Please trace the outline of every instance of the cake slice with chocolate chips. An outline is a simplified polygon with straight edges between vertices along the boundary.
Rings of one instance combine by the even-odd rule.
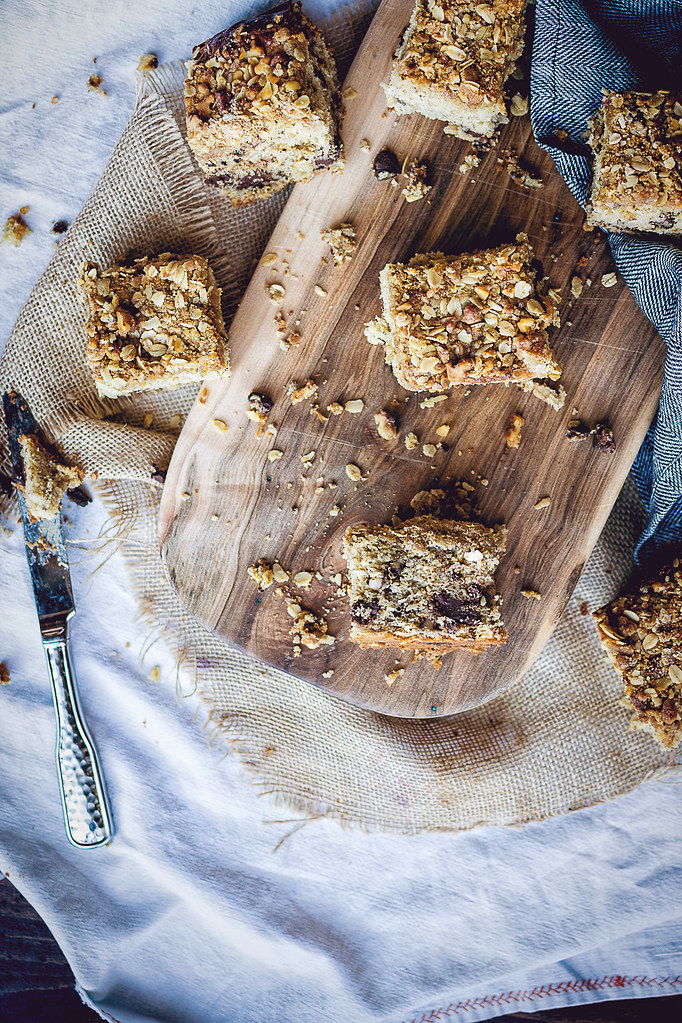
[[[506,544],[506,526],[487,527],[477,523],[440,519],[423,514],[398,526],[350,526],[344,536],[344,553],[348,567],[351,626],[349,639],[364,648],[392,647],[412,650],[431,657],[462,648],[477,653],[487,647],[504,643],[508,637],[500,615],[500,597],[496,594],[493,576]]]
[[[319,29],[302,13],[301,4],[290,0],[248,21],[240,22],[196,47],[188,67],[185,90],[188,141],[208,184],[215,186],[229,198],[233,206],[241,206],[269,196],[293,182],[310,180],[315,173],[327,169],[339,170],[344,166],[339,126],[343,109],[334,59]]]

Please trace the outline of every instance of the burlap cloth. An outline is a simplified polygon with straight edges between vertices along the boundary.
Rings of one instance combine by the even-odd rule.
[[[208,257],[223,287],[226,316],[248,281],[253,262],[260,256],[285,200],[284,194],[244,211],[232,211],[217,194],[203,187],[182,136],[182,64],[168,65],[141,81],[137,107],[95,191],[71,227],[20,316],[0,364],[0,385],[18,388],[48,434],[97,481],[93,485],[112,512],[110,538],[122,547],[143,612],[153,629],[176,648],[185,693],[195,689],[209,713],[211,739],[224,742],[241,758],[260,790],[309,815],[327,814],[362,827],[409,832],[521,823],[556,815],[620,795],[674,764],[647,735],[631,730],[619,681],[601,651],[591,619],[580,610],[583,602],[594,609],[617,592],[630,576],[634,543],[643,525],[643,509],[631,481],[626,485],[553,637],[531,671],[506,695],[474,711],[433,722],[391,719],[346,704],[308,684],[248,659],[205,631],[184,609],[166,580],[158,552],[156,521],[160,488],[152,479],[152,466],[167,466],[182,419],[195,399],[196,387],[111,402],[98,399],[84,363],[84,307],[76,281],[85,258],[106,263],[129,251],[187,250]],[[342,68],[346,67],[369,21],[369,12],[354,8],[327,27]]]

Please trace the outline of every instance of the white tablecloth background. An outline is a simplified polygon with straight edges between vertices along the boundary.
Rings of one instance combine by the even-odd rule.
[[[105,1017],[123,1021],[361,1023],[486,1019],[495,1015],[602,999],[682,993],[682,784],[655,781],[616,801],[517,829],[480,828],[468,833],[410,837],[363,833],[324,819],[305,822],[258,794],[236,758],[208,745],[204,712],[182,676],[177,697],[175,662],[159,637],[150,649],[118,553],[105,561],[97,538],[107,516],[97,502],[84,510],[67,506],[67,531],[78,610],[72,629],[72,652],[89,726],[96,741],[112,804],[117,836],[108,849],[80,851],[69,846],[64,833],[54,763],[54,716],[20,533],[13,522],[0,538],[0,658],[11,670],[11,684],[0,689],[0,866],[46,920],[69,960],[84,998]],[[19,248],[0,245],[0,344],[4,344],[17,315],[53,251],[52,221],[72,220],[94,185],[134,106],[134,71],[141,53],[154,50],[162,61],[185,57],[197,43],[250,10],[234,0],[203,10],[181,0],[4,0],[0,5],[0,221],[26,204],[32,233]],[[86,90],[91,73],[101,73],[107,98]],[[322,0],[306,9],[315,16],[333,8],[335,0]],[[159,681],[147,676],[159,665]]]

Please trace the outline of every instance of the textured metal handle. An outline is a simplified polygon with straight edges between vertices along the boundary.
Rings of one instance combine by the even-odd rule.
[[[44,646],[52,685],[57,722],[56,758],[67,837],[72,844],[78,847],[94,847],[103,845],[111,839],[113,832],[103,784],[95,752],[85,726],[80,709],[75,682],[70,664],[64,628],[63,634],[53,639],[43,638]]]

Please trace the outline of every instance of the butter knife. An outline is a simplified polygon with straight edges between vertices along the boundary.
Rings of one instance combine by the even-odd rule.
[[[56,762],[67,837],[74,846],[85,848],[102,846],[111,840],[113,833],[110,813],[97,757],[82,714],[76,683],[68,652],[68,623],[75,611],[67,554],[59,514],[52,519],[33,521],[28,512],[22,491],[17,489],[25,539],[25,549],[32,582],[41,635],[51,681],[57,722]],[[25,482],[19,437],[38,432],[36,422],[25,400],[14,391],[3,394],[4,412],[8,430],[13,482],[21,485]]]

